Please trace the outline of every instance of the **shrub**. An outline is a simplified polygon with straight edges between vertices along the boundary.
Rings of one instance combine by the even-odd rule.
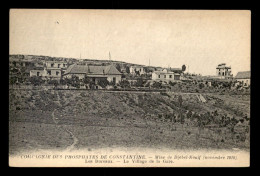
[[[178,83],[170,81],[169,84],[172,86],[174,86]]]
[[[44,82],[41,77],[39,77],[33,76],[35,77],[30,77],[29,80],[34,86],[38,86],[42,84]]]
[[[98,85],[99,85],[103,88],[105,88],[108,84],[109,86],[109,81],[105,78],[103,79],[99,79],[98,81]]]
[[[58,85],[58,81],[56,80],[50,80],[49,79],[48,84],[54,85],[56,87]]]
[[[138,78],[136,84],[137,87],[143,87],[143,86],[145,82],[142,78]]]
[[[199,86],[200,89],[204,88],[206,86],[202,83],[200,83]]]
[[[160,89],[162,88],[162,83],[160,82],[154,82],[152,86],[153,88]]]
[[[124,87],[122,88],[126,88],[130,87],[130,82],[126,80],[124,80],[120,82],[120,86]]]

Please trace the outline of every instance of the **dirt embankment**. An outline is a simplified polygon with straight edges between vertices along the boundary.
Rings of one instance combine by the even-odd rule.
[[[231,135],[227,134],[225,140],[219,132],[209,131],[207,129],[198,131],[197,127],[171,123],[171,116],[178,116],[180,112],[184,113],[188,111],[199,113],[203,113],[217,111],[237,118],[244,115],[239,108],[249,109],[249,101],[232,97],[227,96],[223,97],[212,94],[201,94],[206,101],[200,101],[197,94],[166,93],[162,94],[158,93],[147,93],[115,92],[55,90],[44,91],[30,90],[10,90],[10,115],[9,119],[10,123],[10,144],[12,151],[25,150],[31,148],[38,148],[42,149],[47,148],[74,149],[81,148],[121,146],[129,147],[136,146],[148,146],[178,148],[231,148],[233,147],[248,148],[249,144],[233,142]],[[181,108],[177,99],[181,94],[183,102]],[[57,124],[61,127],[57,129]]]

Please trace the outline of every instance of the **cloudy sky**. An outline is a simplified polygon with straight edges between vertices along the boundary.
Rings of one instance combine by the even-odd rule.
[[[149,58],[151,66],[174,67],[180,67],[185,63],[190,73],[199,73],[203,75],[215,75],[217,65],[221,63],[227,63],[227,65],[232,67],[232,71],[234,75],[239,71],[245,71],[250,70],[250,34],[251,18],[250,11],[202,11],[142,10],[74,10],[10,10],[10,54],[20,54],[43,55],[61,57],[65,57],[97,59],[109,59],[109,51],[113,60],[122,61],[139,64],[149,65]]]

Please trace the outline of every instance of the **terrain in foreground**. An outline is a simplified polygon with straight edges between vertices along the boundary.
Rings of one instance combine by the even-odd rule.
[[[183,124],[178,121],[172,120],[173,115],[177,120],[181,113],[184,117],[187,111],[200,114],[216,111],[220,114],[233,117],[238,119],[245,115],[249,116],[250,112],[250,97],[247,95],[236,95],[232,96],[212,94],[201,94],[207,100],[204,103],[199,100],[198,94],[180,93],[171,93],[117,92],[75,90],[14,90],[10,89],[9,95],[10,101],[9,106],[9,142],[10,154],[17,154],[20,152],[56,149],[61,150],[68,150],[86,149],[90,151],[97,148],[117,147],[128,148],[134,147],[155,148],[184,149],[228,149],[237,148],[245,150],[249,150],[249,132],[235,133],[224,127],[210,128],[200,128],[194,121],[186,120]],[[183,102],[181,108],[177,100],[180,94]]]

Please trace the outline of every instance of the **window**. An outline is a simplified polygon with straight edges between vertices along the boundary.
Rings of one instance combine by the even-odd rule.
[[[158,78],[160,78],[160,75],[158,75]]]
[[[113,77],[113,82],[115,85],[116,81],[116,77]]]
[[[175,77],[175,80],[180,80],[180,76],[178,75],[173,76]]]
[[[51,71],[46,72],[50,75],[51,75]]]
[[[169,75],[169,78],[172,78],[172,75]]]
[[[166,78],[166,75],[164,75],[164,78]]]
[[[37,76],[40,76],[40,72],[37,72]]]
[[[52,62],[51,67],[54,67],[54,64]]]
[[[65,63],[64,65],[63,63],[63,67],[66,67]]]
[[[56,71],[56,75],[59,75],[59,71]]]
[[[60,68],[60,64],[58,64],[58,68]]]

